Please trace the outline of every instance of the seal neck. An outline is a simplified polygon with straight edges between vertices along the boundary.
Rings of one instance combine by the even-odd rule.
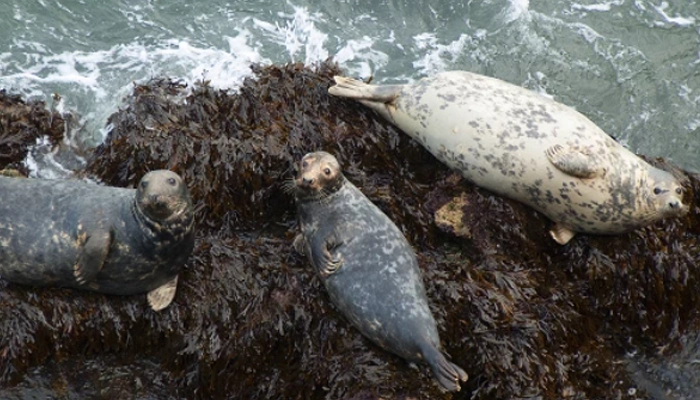
[[[193,213],[185,207],[185,209],[177,211],[164,221],[159,221],[149,218],[141,209],[138,205],[136,197],[131,204],[131,212],[142,231],[152,238],[166,239],[172,239],[176,242],[183,240],[188,234],[192,232],[194,221]]]

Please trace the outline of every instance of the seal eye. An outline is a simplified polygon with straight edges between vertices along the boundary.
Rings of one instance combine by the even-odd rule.
[[[143,189],[146,189],[148,185],[148,182],[147,181],[143,181],[140,183],[140,187]]]
[[[658,188],[654,188],[654,194],[659,195],[662,191],[661,189],[657,187]]]
[[[675,190],[678,195],[681,195],[683,193],[683,189],[679,187],[680,188],[678,188]]]
[[[331,175],[331,171],[330,168],[326,167],[323,172],[324,172],[325,175],[329,176]]]
[[[167,180],[168,184],[172,185],[173,186],[177,185],[176,184],[176,180],[174,178],[170,178],[168,179]]]
[[[308,167],[308,162],[306,161],[302,161],[302,168],[304,168]]]

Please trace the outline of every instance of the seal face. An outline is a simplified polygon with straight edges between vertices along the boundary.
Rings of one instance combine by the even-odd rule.
[[[166,170],[156,170],[143,176],[136,190],[101,186],[75,181],[56,181],[0,177],[0,191],[4,200],[0,203],[0,277],[9,281],[34,286],[62,286],[120,295],[130,295],[148,292],[148,303],[156,312],[168,306],[174,298],[179,271],[194,248],[193,207],[186,185],[177,174]]]
[[[427,298],[414,252],[401,232],[390,219],[345,178],[335,157],[325,152],[315,152],[303,157],[293,188],[297,202],[301,233],[295,241],[295,248],[307,254],[313,266],[323,281],[332,302],[362,334],[381,347],[410,361],[425,361],[430,367],[437,382],[446,390],[456,391],[460,389],[459,381],[467,381],[467,375],[460,367],[448,361],[442,353],[436,323],[429,309]]]
[[[573,109],[525,89],[500,80],[462,71],[452,71],[425,78],[413,84],[377,86],[342,77],[335,77],[336,85],[329,89],[329,94],[355,99],[376,111],[420,143],[437,158],[479,186],[529,205],[555,222],[551,235],[559,244],[565,244],[578,232],[598,234],[617,234],[640,227],[664,218],[682,215],[688,208],[682,201],[684,191],[680,183],[669,173],[653,167],[623,147],[584,116]]]

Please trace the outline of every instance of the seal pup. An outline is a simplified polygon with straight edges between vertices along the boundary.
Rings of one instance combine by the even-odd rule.
[[[175,296],[179,270],[192,252],[194,245],[194,220],[192,203],[186,185],[176,173],[165,170],[155,170],[143,176],[136,189],[130,189],[101,186],[78,181],[11,178],[0,176],[0,277],[11,282],[35,286],[60,286],[120,295],[131,295],[148,292],[147,299],[152,309],[158,311],[168,306]]]
[[[542,213],[555,223],[549,234],[560,244],[565,244],[578,232],[597,234],[617,234],[632,230],[664,218],[682,215],[688,208],[682,201],[684,190],[678,180],[670,173],[653,167],[615,141],[587,118],[573,109],[531,91],[497,79],[463,71],[452,71],[438,74],[407,85],[370,85],[358,80],[338,76],[329,91],[332,95],[354,99],[377,112],[420,143],[437,158],[477,185],[526,204]]]
[[[306,154],[301,161],[299,173],[292,186],[298,206],[298,216],[301,232],[295,240],[294,246],[298,251],[306,253],[325,286],[333,303],[362,334],[384,349],[410,361],[425,361],[430,367],[437,382],[447,391],[460,391],[460,381],[467,381],[467,374],[458,366],[448,361],[442,352],[436,323],[430,311],[422,280],[414,252],[402,233],[390,219],[345,178],[335,157],[325,151]]]

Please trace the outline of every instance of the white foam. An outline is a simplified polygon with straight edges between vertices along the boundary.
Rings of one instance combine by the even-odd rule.
[[[303,61],[299,58],[302,57],[305,64],[312,64],[327,59],[329,54],[325,47],[328,36],[316,27],[316,22],[323,20],[323,15],[319,13],[310,13],[306,7],[298,7],[288,3],[294,10],[293,14],[278,13],[279,18],[283,23],[276,21],[272,23],[255,18],[252,19],[255,26],[265,33],[267,37],[283,46],[286,50],[289,56],[289,61]]]
[[[369,77],[373,74],[373,70],[372,66],[379,68],[386,66],[389,62],[389,56],[385,53],[372,48],[375,43],[375,40],[367,36],[357,39],[350,39],[346,41],[344,46],[339,50],[334,57],[335,61],[347,68],[349,74],[355,76]]]
[[[425,54],[422,58],[413,62],[413,66],[420,71],[420,74],[429,75],[447,70],[457,59],[463,53],[465,48],[473,42],[472,38],[465,34],[461,34],[459,38],[445,45],[439,43],[437,36],[433,33],[423,33],[413,37],[416,48]]]
[[[591,4],[582,4],[576,3],[572,4],[571,8],[575,10],[579,10],[591,12],[591,11],[600,12],[604,12],[611,11],[614,6],[620,6],[624,4],[624,0],[616,0],[614,1],[610,1],[601,3]]]
[[[667,14],[666,11],[670,5],[664,0],[659,6],[653,6],[654,9],[669,23],[681,26],[689,26],[695,24],[695,18],[691,17],[682,17],[680,16],[672,17]]]
[[[530,19],[529,4],[529,0],[511,0],[510,6],[506,12],[505,22],[508,23],[521,19]]]

